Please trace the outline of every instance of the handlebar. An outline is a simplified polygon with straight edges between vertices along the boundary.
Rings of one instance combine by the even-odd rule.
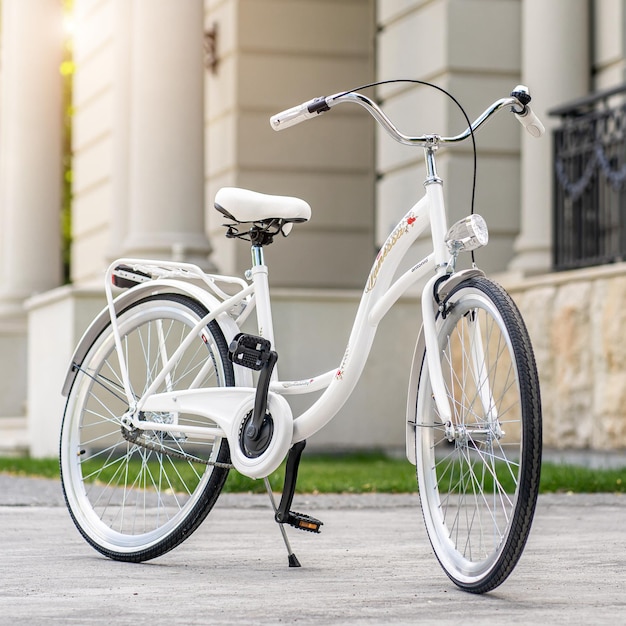
[[[410,145],[427,146],[435,143],[456,143],[466,139],[481,126],[495,113],[508,106],[519,121],[533,137],[538,138],[544,134],[545,128],[529,106],[531,99],[528,88],[523,85],[517,85],[509,97],[498,100],[489,107],[461,134],[451,137],[442,137],[430,135],[425,135],[413,137],[401,134],[378,105],[369,98],[357,92],[343,92],[325,97],[315,98],[270,117],[270,123],[273,129],[277,131],[290,127],[317,116],[329,110],[338,104],[346,102],[352,102],[363,106],[387,132],[390,136],[401,144]]]

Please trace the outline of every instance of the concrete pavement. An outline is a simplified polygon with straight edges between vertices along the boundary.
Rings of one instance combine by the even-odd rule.
[[[435,559],[426,536],[416,496],[297,496],[294,507],[324,520],[320,536],[295,531],[288,533],[303,568],[288,568],[285,550],[265,496],[225,495],[199,530],[178,548],[157,560],[137,565],[107,561],[86,544],[69,519],[57,481],[0,476],[0,624],[216,624],[581,624],[626,624],[626,497],[617,495],[541,495],[529,543],[514,573],[499,589],[480,597],[461,592],[448,580]]]

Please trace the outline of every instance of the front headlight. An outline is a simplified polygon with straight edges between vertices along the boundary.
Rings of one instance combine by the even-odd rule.
[[[472,214],[460,220],[450,227],[445,237],[446,245],[451,253],[457,253],[461,251],[469,251],[484,246],[488,243],[488,230],[486,222],[480,215]]]

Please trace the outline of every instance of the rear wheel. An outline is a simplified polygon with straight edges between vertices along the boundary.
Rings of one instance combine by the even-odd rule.
[[[77,373],[68,397],[61,433],[60,450],[62,483],[68,508],[76,525],[84,537],[96,550],[113,559],[138,562],[157,557],[178,545],[195,530],[211,510],[226,480],[230,459],[226,438],[204,439],[179,432],[151,431],[128,432],[121,424],[121,417],[129,410],[112,329],[110,323],[94,341],[81,364],[76,365]],[[137,399],[142,395],[191,329],[209,312],[204,306],[190,297],[178,294],[161,294],[143,298],[117,315],[121,344],[128,365],[131,388]],[[180,356],[157,392],[216,386],[233,386],[235,382],[232,364],[227,357],[227,344],[218,324],[212,321],[198,333],[197,339]],[[205,418],[179,413],[150,413],[145,416],[149,421],[171,424],[216,425]]]
[[[538,493],[541,459],[541,410],[538,378],[530,340],[517,308],[503,289],[485,278],[471,278],[454,288],[446,302],[446,312],[438,315],[436,324],[439,353],[452,419],[448,424],[440,418],[433,398],[425,355],[419,381],[416,416],[416,451],[419,491],[428,534],[437,558],[448,575],[458,586],[470,592],[483,593],[495,588],[508,577],[521,555],[530,530]]]

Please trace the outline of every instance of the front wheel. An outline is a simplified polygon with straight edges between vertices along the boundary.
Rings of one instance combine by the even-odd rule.
[[[465,280],[453,289],[436,321],[437,338],[445,385],[453,419],[446,424],[439,415],[433,398],[425,354],[423,359],[418,388],[415,431],[418,485],[426,527],[434,551],[445,572],[460,588],[479,594],[494,589],[507,578],[520,558],[530,530],[538,493],[541,461],[541,410],[538,378],[531,343],[519,312],[506,292],[493,282],[481,277]]]
[[[159,556],[178,545],[196,529],[212,508],[226,480],[230,459],[226,438],[188,435],[182,430],[129,432],[122,424],[122,418],[129,408],[112,327],[110,322],[96,338],[81,363],[74,364],[76,376],[69,393],[61,431],[60,451],[62,484],[67,505],[73,520],[87,542],[104,555],[117,560],[139,562]],[[134,303],[118,314],[118,327],[131,388],[135,398],[141,397],[186,336],[209,311],[193,298],[178,294],[161,294],[146,297]],[[192,344],[178,355],[174,365],[156,393],[213,386],[233,386],[235,382],[232,363],[227,359],[227,343],[217,322],[212,321],[197,332]],[[172,425],[216,426],[203,417],[170,412],[145,414],[148,421]]]

